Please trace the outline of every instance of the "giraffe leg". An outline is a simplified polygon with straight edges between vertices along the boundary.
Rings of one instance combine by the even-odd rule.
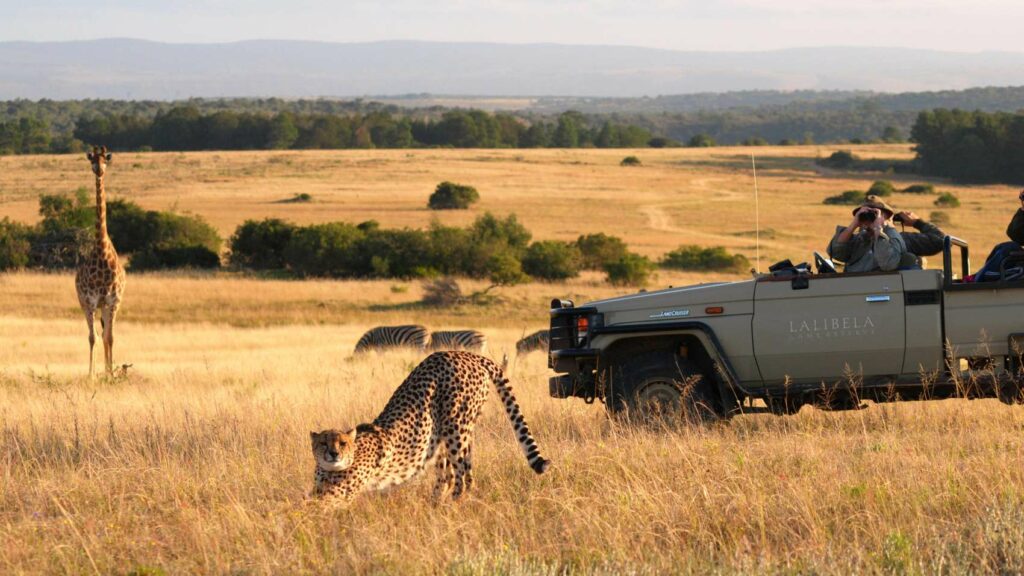
[[[103,329],[103,338],[105,354],[105,366],[107,374],[112,374],[113,370],[113,327],[116,311],[109,307],[104,307],[101,318]]]
[[[94,319],[95,315],[94,310],[90,308],[86,308],[85,311],[86,320],[89,331],[89,344],[90,348],[89,369],[89,376],[92,377],[94,373],[94,356],[95,334]]]

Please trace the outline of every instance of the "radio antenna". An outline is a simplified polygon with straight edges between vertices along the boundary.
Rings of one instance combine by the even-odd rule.
[[[755,267],[755,271],[759,273],[760,271],[760,235],[759,212],[759,195],[757,179],[756,164],[755,156],[751,152],[751,159],[754,183],[755,203],[755,248],[756,252]]]

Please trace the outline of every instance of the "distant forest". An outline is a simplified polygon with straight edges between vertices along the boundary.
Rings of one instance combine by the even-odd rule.
[[[86,144],[101,143],[118,150],[174,150],[313,149],[443,147],[478,148],[700,146],[903,141],[912,134],[925,134],[920,113],[936,108],[961,108],[975,120],[991,113],[1009,123],[1024,106],[1024,87],[902,94],[875,94],[863,92],[743,92],[632,99],[542,98],[520,111],[501,112],[434,106],[402,107],[402,98],[388,98],[386,104],[370,100],[196,99],[184,101],[52,100],[0,102],[0,154],[16,154],[79,151]],[[923,167],[931,174],[950,170],[944,161],[924,159]],[[1007,174],[1006,168],[984,173]],[[422,103],[424,95],[408,97]]]

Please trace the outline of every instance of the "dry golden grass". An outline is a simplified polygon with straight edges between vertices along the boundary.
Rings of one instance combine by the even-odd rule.
[[[412,150],[291,152],[131,153],[115,155],[107,184],[110,196],[131,199],[148,208],[190,211],[208,218],[227,238],[244,219],[277,216],[303,223],[343,220],[353,222],[376,219],[386,226],[426,227],[434,217],[447,224],[464,225],[484,211],[517,214],[537,238],[573,240],[581,234],[600,231],[624,237],[635,250],[656,258],[682,244],[718,245],[754,257],[754,212],[750,152],[758,154],[764,265],[785,258],[806,260],[813,250],[823,250],[836,225],[849,220],[847,207],[821,205],[823,198],[850,189],[865,190],[879,174],[839,174],[817,168],[813,161],[842,147],[864,157],[911,158],[907,145],[840,146],[635,150]],[[78,155],[0,157],[0,214],[29,222],[36,220],[38,194],[93,186],[86,160]],[[1001,238],[1016,196],[1008,187],[937,185],[939,189],[957,192],[964,207],[945,211],[953,218],[948,232],[967,238],[984,252]],[[446,179],[476,186],[481,192],[481,202],[469,211],[429,211],[425,203],[436,184]],[[896,207],[913,209],[927,218],[935,197],[899,194],[892,199]],[[643,167],[620,167],[618,161],[628,154],[640,156]],[[280,203],[300,193],[312,194],[313,203]],[[898,187],[923,180],[892,174]]]
[[[513,360],[511,380],[542,451],[555,465],[541,478],[529,471],[497,402],[489,404],[478,432],[475,491],[461,504],[431,504],[429,477],[387,494],[363,496],[349,509],[331,509],[306,499],[313,478],[307,431],[330,426],[349,426],[372,419],[419,357],[409,352],[352,359],[351,350],[362,331],[375,324],[416,321],[433,328],[479,327],[491,337],[490,354],[499,358],[525,331],[543,327],[550,297],[596,298],[622,293],[592,274],[566,284],[533,284],[499,291],[505,301],[489,306],[419,308],[420,284],[397,281],[268,281],[227,274],[132,274],[117,331],[115,361],[133,364],[125,379],[86,381],[87,338],[69,274],[0,274],[0,573],[160,573],[273,574],[310,573],[832,573],[1019,573],[1024,571],[1024,410],[990,401],[946,401],[879,405],[863,411],[831,413],[806,408],[796,416],[747,415],[704,429],[642,429],[609,422],[599,404],[549,399],[543,354]],[[706,151],[639,151],[644,168],[618,168],[625,151],[453,151],[122,155],[110,186],[152,208],[187,207],[209,217],[227,234],[242,218],[281,214],[299,221],[380,219],[386,225],[423,226],[432,215],[421,207],[431,186],[445,177],[480,186],[485,210],[518,212],[539,238],[571,238],[584,231],[609,231],[654,256],[683,243],[723,244],[752,256],[752,217],[743,149]],[[765,243],[770,256],[805,259],[846,216],[846,208],[820,206],[821,197],[867,183],[817,174],[807,165],[814,149],[762,149],[763,224],[777,232]],[[0,214],[32,220],[36,194],[89,184],[83,161],[64,158],[0,158]],[[1004,188],[960,189],[966,207],[954,211],[951,229],[984,249],[999,240],[1013,204]],[[720,276],[661,273],[658,284],[709,281]],[[272,204],[302,190],[314,194],[313,205]],[[860,155],[907,155],[902,147],[858,149]],[[920,210],[927,198],[897,196],[898,203]],[[446,221],[467,222],[470,214],[442,214]],[[578,198],[602,198],[582,209]]]

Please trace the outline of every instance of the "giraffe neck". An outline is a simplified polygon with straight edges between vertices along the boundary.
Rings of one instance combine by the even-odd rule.
[[[104,182],[102,176],[97,175],[96,178],[96,239],[97,247],[101,248],[105,248],[108,241],[106,213],[106,206]]]

